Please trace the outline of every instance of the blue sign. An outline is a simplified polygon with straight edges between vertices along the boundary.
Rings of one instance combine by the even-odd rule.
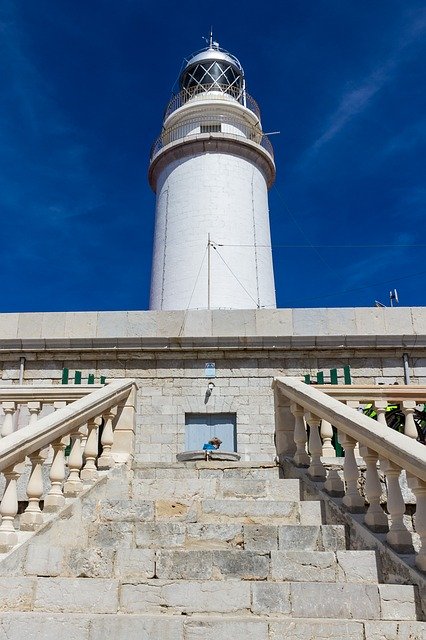
[[[205,376],[208,378],[214,378],[216,375],[215,363],[213,362],[207,362],[209,363],[205,363]]]

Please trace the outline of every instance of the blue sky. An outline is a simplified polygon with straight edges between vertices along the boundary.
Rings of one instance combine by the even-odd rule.
[[[184,56],[202,47],[212,23],[216,40],[240,59],[245,70],[248,90],[261,105],[264,130],[282,132],[273,137],[278,175],[270,194],[270,213],[278,306],[282,307],[325,306],[371,306],[376,299],[389,304],[389,289],[397,287],[402,305],[425,305],[426,270],[426,177],[425,164],[426,118],[425,73],[426,10],[423,2],[412,0],[309,0],[211,3],[96,0],[81,3],[72,0],[3,0],[0,9],[0,57],[2,68],[0,119],[1,312],[22,311],[147,309],[148,303],[155,199],[146,179],[150,146],[160,131],[163,110],[169,99]]]

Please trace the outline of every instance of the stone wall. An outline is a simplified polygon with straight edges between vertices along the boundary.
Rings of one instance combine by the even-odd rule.
[[[109,378],[134,377],[139,385],[136,448],[136,455],[144,461],[174,460],[176,453],[184,449],[185,413],[236,413],[238,450],[244,460],[272,460],[274,453],[273,395],[269,385],[275,375],[300,376],[350,365],[354,384],[403,382],[403,353],[409,353],[410,374],[414,384],[426,384],[426,309],[377,309],[270,310],[250,311],[193,311],[187,315],[183,312],[119,312],[52,314],[0,314],[0,384],[7,385],[19,383],[19,358],[25,356],[24,384],[61,384],[62,368],[81,371],[84,379],[90,373]],[[215,362],[216,368],[213,393],[206,402],[207,379],[205,373],[205,362]],[[336,333],[338,322],[349,331],[344,334]],[[367,328],[381,328],[381,332],[367,334]],[[295,334],[303,325],[307,334]],[[357,319],[363,318],[357,330]],[[418,333],[423,325],[424,334]],[[186,328],[181,330],[184,319]]]

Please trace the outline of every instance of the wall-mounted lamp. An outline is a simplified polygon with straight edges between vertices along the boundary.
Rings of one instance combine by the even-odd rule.
[[[205,403],[206,405],[212,393],[215,386],[213,382],[209,382],[208,385],[205,395]]]

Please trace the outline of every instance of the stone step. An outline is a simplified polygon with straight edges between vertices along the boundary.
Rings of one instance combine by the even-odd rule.
[[[290,479],[280,479],[276,478],[273,480],[229,478],[185,478],[181,479],[151,478],[135,478],[132,482],[131,487],[132,495],[141,499],[154,500],[166,498],[171,499],[199,499],[204,498],[227,499],[258,499],[281,500],[300,500],[300,486],[298,480]]]
[[[313,618],[279,618],[236,616],[216,617],[207,615],[199,616],[144,615],[100,614],[87,615],[79,613],[75,614],[22,612],[7,612],[0,615],[0,626],[6,640],[21,640],[26,637],[35,640],[55,640],[62,637],[68,640],[104,640],[109,637],[128,640],[229,640],[297,640],[314,640],[325,638],[331,640],[425,640],[425,624],[421,622],[368,621],[344,619],[340,620],[328,620]]]
[[[259,500],[211,499],[171,499],[143,500],[135,498],[126,500],[120,499],[111,500],[103,499],[96,503],[85,505],[84,516],[97,523],[114,522],[122,524],[132,522],[146,522],[159,521],[216,523],[237,522],[244,524],[256,523],[261,524],[295,524],[318,525],[322,524],[321,503],[317,501]]]
[[[239,549],[165,549],[117,548],[63,548],[54,546],[31,544],[28,549],[25,559],[20,566],[15,566],[7,575],[23,575],[45,577],[73,577],[102,578],[115,577],[122,580],[143,580],[151,578],[178,580],[237,578],[243,580],[299,581],[348,582],[376,583],[378,579],[376,557],[374,551],[272,551],[268,553]]]
[[[279,480],[279,468],[273,463],[237,462],[206,462],[202,461],[198,462],[176,463],[153,463],[139,462],[136,458],[133,462],[132,468],[135,478],[146,479],[167,479],[171,480],[182,479],[198,479],[205,478],[226,479]]]
[[[10,577],[0,578],[0,611],[31,611],[49,613],[112,614],[142,614],[184,615],[201,614],[263,616],[280,616],[300,618],[380,620],[416,620],[417,607],[415,587],[406,585],[385,585],[354,583],[281,582],[229,580],[172,581],[156,579],[143,582],[128,582],[111,579],[79,578],[21,578]]]
[[[157,548],[195,547],[212,548],[237,547],[255,551],[268,552],[274,550],[304,550],[313,551],[318,550],[333,551],[346,549],[345,527],[341,525],[323,525],[319,526],[299,525],[256,525],[232,523],[217,524],[156,522],[150,523],[136,523],[135,528],[135,542],[137,547],[144,548]]]

